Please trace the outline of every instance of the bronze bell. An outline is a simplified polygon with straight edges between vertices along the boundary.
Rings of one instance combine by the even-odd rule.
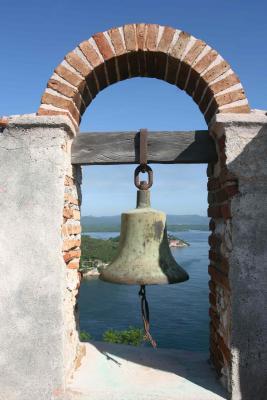
[[[170,250],[168,242],[166,224],[166,214],[150,207],[150,190],[137,190],[137,208],[121,214],[121,229],[119,246],[119,250],[117,256],[113,262],[100,270],[100,279],[111,283],[143,285],[151,284],[171,284],[186,281],[189,277],[182,267],[177,264]]]

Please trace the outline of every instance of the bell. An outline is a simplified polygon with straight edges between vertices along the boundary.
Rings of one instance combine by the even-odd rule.
[[[137,190],[137,208],[121,214],[121,229],[119,246],[119,250],[116,258],[112,263],[100,269],[100,279],[108,282],[122,284],[149,285],[158,284],[170,284],[182,282],[189,279],[188,274],[176,262],[170,250],[168,242],[166,224],[166,215],[164,212],[155,210],[150,207],[150,194],[149,190]]]

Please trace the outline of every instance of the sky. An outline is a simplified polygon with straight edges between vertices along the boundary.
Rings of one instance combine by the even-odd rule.
[[[32,113],[37,111],[43,91],[55,67],[63,60],[64,56],[81,42],[96,33],[122,24],[143,22],[167,25],[183,30],[206,42],[220,53],[230,64],[241,80],[252,108],[267,109],[267,21],[267,4],[265,0],[244,1],[189,0],[185,1],[173,0],[113,0],[92,1],[88,0],[48,0],[44,2],[33,0],[1,0],[0,49],[1,47],[0,76],[0,115]],[[189,96],[172,85],[155,79],[143,78],[134,78],[114,84],[100,92],[85,112],[80,128],[81,132],[126,130],[133,131],[145,128],[152,130],[194,130],[207,128],[204,118],[196,105]],[[207,215],[206,165],[153,165],[154,179],[151,196],[153,206],[170,214],[194,214]],[[135,188],[133,182],[134,165],[127,166],[99,166],[83,167],[82,201],[82,215],[115,215],[135,206]]]

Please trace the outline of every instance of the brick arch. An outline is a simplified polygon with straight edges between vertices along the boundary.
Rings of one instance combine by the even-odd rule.
[[[175,85],[189,94],[198,105],[208,124],[215,113],[249,113],[250,109],[242,84],[227,62],[217,52],[204,42],[180,30],[154,24],[141,24],[126,25],[93,35],[90,39],[82,42],[74,50],[67,54],[62,62],[58,65],[49,81],[42,97],[38,115],[68,115],[77,128],[81,120],[81,116],[98,92],[113,83],[132,77],[148,77],[161,79]]]

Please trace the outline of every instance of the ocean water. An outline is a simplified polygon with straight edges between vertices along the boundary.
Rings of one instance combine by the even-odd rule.
[[[148,286],[146,291],[150,309],[150,318],[151,332],[159,347],[181,349],[196,351],[208,351],[209,322],[208,311],[208,238],[209,232],[195,231],[172,233],[190,243],[190,247],[171,249],[176,261],[189,273],[189,280],[183,283],[171,285]],[[80,329],[89,332],[95,340],[101,340],[104,332],[109,328],[120,329],[125,329],[129,326],[142,327],[142,322],[140,310],[140,301],[138,296],[139,286],[117,285],[103,282],[96,278],[88,280],[83,280],[78,301],[80,314]],[[93,237],[106,238],[117,236],[118,232],[104,233],[89,233]]]

